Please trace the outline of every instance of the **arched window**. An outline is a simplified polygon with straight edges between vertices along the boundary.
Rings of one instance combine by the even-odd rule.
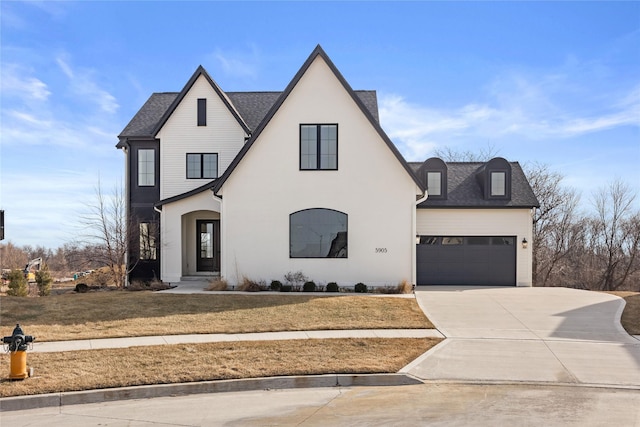
[[[348,214],[330,209],[314,208],[300,211],[290,214],[290,258],[347,258],[348,228]]]

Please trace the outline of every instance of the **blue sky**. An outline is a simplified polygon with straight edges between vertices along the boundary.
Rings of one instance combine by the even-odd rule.
[[[316,45],[320,43],[354,89],[377,89],[381,124],[408,161],[430,158],[434,149],[449,147],[456,151],[479,150],[490,145],[509,160],[545,163],[566,176],[565,183],[581,191],[584,209],[588,209],[591,191],[617,178],[640,189],[640,2],[156,2],[146,1],[132,2],[22,2],[0,1],[0,121],[0,208],[6,210],[6,239],[17,245],[42,245],[53,248],[73,239],[78,232],[78,218],[99,180],[106,191],[122,180],[124,155],[114,147],[120,132],[152,92],[180,91],[200,63],[225,91],[283,90]]]

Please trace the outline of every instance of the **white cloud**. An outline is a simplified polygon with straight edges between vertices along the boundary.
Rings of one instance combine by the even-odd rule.
[[[406,158],[412,160],[423,160],[433,149],[459,139],[474,139],[478,142],[500,138],[537,141],[554,138],[570,138],[623,126],[640,126],[640,84],[616,99],[614,94],[584,94],[588,89],[566,83],[566,77],[556,74],[538,79],[528,78],[521,74],[513,73],[506,77],[501,76],[488,86],[488,93],[483,102],[470,102],[455,108],[440,108],[412,103],[400,96],[392,94],[381,94],[380,99],[380,110],[381,124]]]
[[[46,83],[37,78],[28,75],[30,71],[21,67],[16,64],[5,64],[2,68],[0,87],[3,96],[41,101],[45,101],[50,97],[51,93]]]
[[[249,48],[249,52],[242,52],[238,51],[232,52],[224,52],[219,48],[214,51],[211,55],[226,74],[236,77],[244,77],[257,78],[259,67],[259,54],[256,46],[252,45]]]
[[[111,114],[115,113],[119,107],[116,98],[107,91],[101,88],[93,79],[95,72],[90,69],[81,69],[74,71],[65,57],[67,55],[61,55],[56,58],[56,62],[60,68],[70,81],[70,88],[73,93],[87,101],[97,104],[102,111]]]

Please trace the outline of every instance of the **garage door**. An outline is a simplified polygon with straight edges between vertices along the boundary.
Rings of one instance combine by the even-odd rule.
[[[516,281],[516,257],[515,236],[420,236],[420,242],[417,246],[417,279],[418,285],[475,285],[514,286]]]

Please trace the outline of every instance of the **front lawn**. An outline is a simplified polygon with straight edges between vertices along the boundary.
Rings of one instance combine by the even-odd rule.
[[[391,329],[434,328],[412,298],[357,296],[250,295],[189,295],[113,291],[82,294],[68,294],[38,298],[0,297],[0,316],[4,335],[10,335],[15,323],[20,323],[26,333],[35,337],[37,341],[49,341],[159,335],[342,329]],[[394,373],[440,341],[436,339],[373,339],[341,339],[211,343],[137,347],[117,349],[28,354],[28,365],[34,368],[34,377],[21,381],[8,381],[9,355],[0,356],[0,397],[139,385],[258,377],[339,373]]]
[[[8,381],[9,355],[0,356],[1,364],[0,397],[128,386],[291,375],[389,373],[396,372],[439,342],[439,339],[328,339],[324,340],[306,340],[189,344],[51,353],[28,353],[28,365],[34,368],[34,376],[23,381]]]
[[[82,294],[68,294],[36,298],[0,297],[0,316],[2,323],[1,335],[10,335],[16,323],[20,323],[25,333],[34,336],[37,341],[50,341],[161,335],[224,333],[240,333],[311,330],[368,329],[407,329],[434,328],[413,298],[354,296],[319,297],[314,296],[257,294],[253,295],[212,295],[200,294],[188,295],[141,292],[110,291]]]

